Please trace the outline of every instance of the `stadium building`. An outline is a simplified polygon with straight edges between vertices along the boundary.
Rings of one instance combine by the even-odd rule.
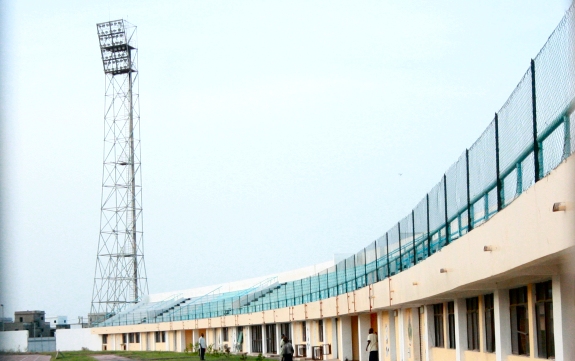
[[[464,361],[546,359],[575,360],[575,169],[575,118],[573,114],[575,94],[575,56],[574,11],[571,7],[510,96],[481,136],[469,147],[411,212],[381,237],[347,259],[276,275],[206,288],[149,296],[142,301],[117,313],[89,330],[104,350],[170,350],[183,352],[191,348],[203,333],[212,348],[252,354],[277,355],[282,333],[292,340],[298,358],[367,361],[366,340],[370,327],[377,333],[379,360],[453,360]]]

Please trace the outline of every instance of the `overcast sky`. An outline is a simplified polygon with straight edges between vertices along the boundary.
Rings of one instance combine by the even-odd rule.
[[[9,1],[0,2],[2,34],[2,103],[4,119],[2,134],[3,280],[5,288],[0,295],[7,316],[18,310],[42,309],[49,315],[67,315],[70,321],[89,312],[99,231],[104,121],[104,78],[95,23],[123,18],[138,26],[140,84],[145,260],[151,293],[171,291],[277,273],[330,260],[334,253],[355,253],[387,231],[422,199],[459,155],[479,137],[521,78],[570,5],[569,1],[181,1]]]

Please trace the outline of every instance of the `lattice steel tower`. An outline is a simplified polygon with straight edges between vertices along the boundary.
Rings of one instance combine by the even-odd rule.
[[[138,302],[142,296],[148,294],[148,290],[144,259],[142,220],[142,209],[139,107],[136,27],[123,19],[97,24],[98,35],[105,76],[105,125],[100,230],[90,316],[90,323],[97,323],[112,316],[127,305]]]

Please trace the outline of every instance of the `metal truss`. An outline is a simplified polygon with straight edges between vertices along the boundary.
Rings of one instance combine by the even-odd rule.
[[[124,20],[116,20],[97,24],[98,34],[106,81],[105,92],[105,125],[100,230],[90,315],[90,323],[96,324],[112,316],[131,304],[138,302],[143,296],[149,294],[144,259],[140,145],[140,122],[139,107],[136,27]]]

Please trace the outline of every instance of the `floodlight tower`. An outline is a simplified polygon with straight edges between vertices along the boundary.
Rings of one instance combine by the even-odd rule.
[[[100,322],[112,316],[127,305],[138,302],[148,291],[146,272],[144,262],[142,204],[140,161],[140,135],[136,27],[123,19],[96,24],[105,76],[105,125],[100,230],[90,316],[92,324]]]

